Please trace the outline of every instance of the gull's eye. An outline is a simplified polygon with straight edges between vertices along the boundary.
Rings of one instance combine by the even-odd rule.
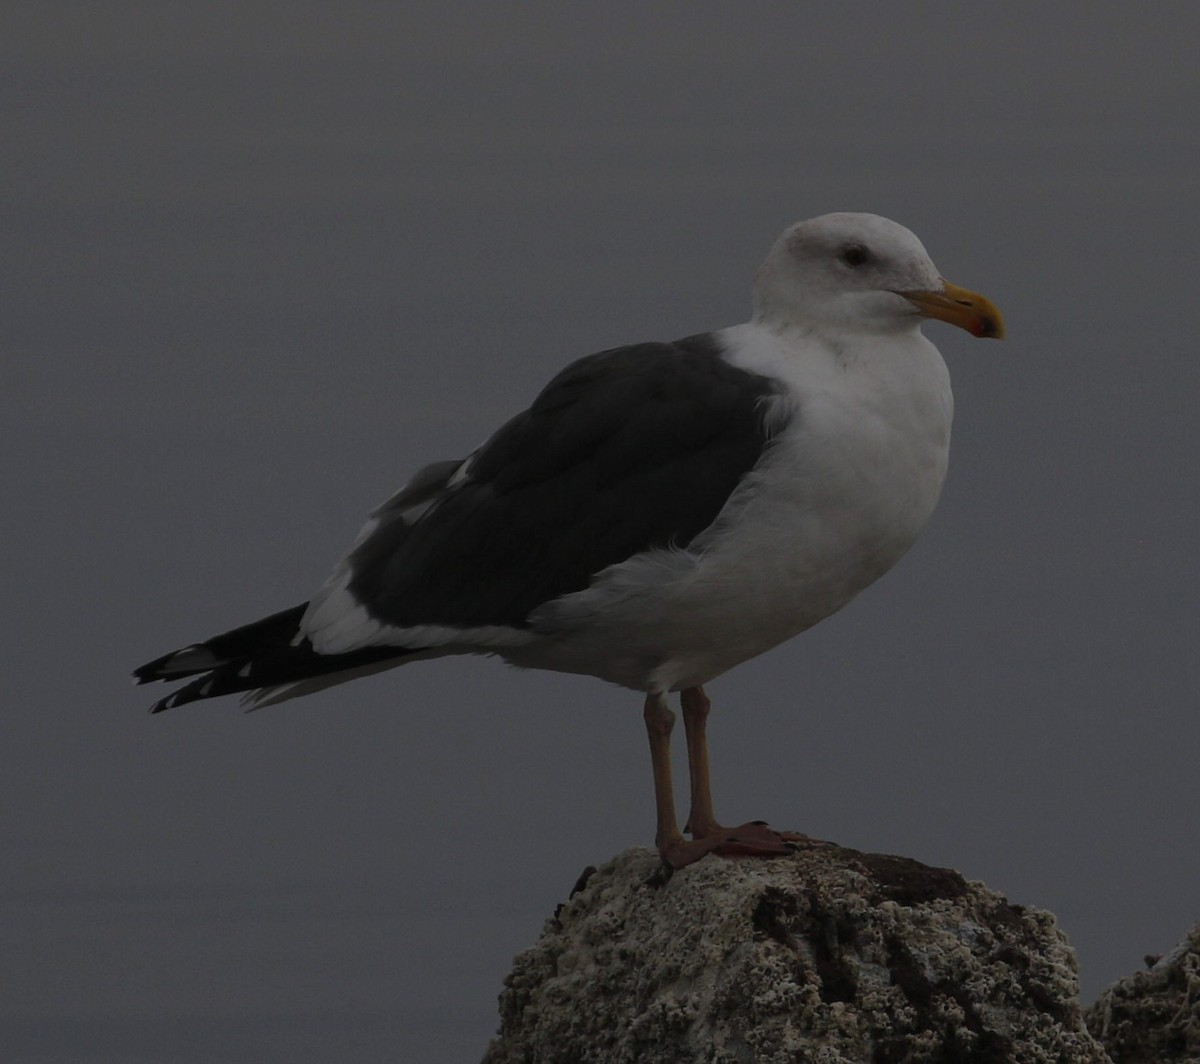
[[[870,261],[871,255],[865,246],[858,244],[852,244],[847,246],[842,250],[840,258],[847,266],[858,269]]]

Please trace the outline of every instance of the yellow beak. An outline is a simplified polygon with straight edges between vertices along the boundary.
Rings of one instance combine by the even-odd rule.
[[[984,296],[945,281],[942,291],[914,291],[897,293],[911,302],[923,316],[941,320],[964,329],[977,337],[1002,339],[1006,333],[1002,315],[994,304]]]

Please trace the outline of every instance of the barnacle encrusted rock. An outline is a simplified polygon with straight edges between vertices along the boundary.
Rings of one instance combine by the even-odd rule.
[[[656,1064],[662,1062],[765,1064],[856,1064],[1102,1062],[1108,1059],[1083,1025],[1078,1008],[1075,957],[1049,914],[1020,906],[950,870],[927,867],[912,860],[814,843],[789,857],[768,860],[707,858],[664,879],[656,853],[630,850],[593,873],[547,925],[538,943],[518,957],[500,999],[501,1029],[485,1056],[485,1064]]]
[[[1088,1028],[1101,1040],[1115,1064],[1164,1064],[1200,1061],[1200,925],[1196,925],[1171,952],[1154,962],[1149,970],[1136,973],[1111,985],[1085,1013]]]

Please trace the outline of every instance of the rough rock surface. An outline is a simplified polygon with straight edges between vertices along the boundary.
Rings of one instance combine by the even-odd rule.
[[[1200,925],[1196,925],[1171,952],[1155,962],[1149,970],[1132,975],[1110,986],[1087,1011],[1085,1017],[1088,1027],[1103,1043],[1115,1064],[1144,1064],[1148,1062],[1200,1062]]]
[[[673,1062],[811,1064],[968,1064],[1102,1062],[1108,1059],[1080,1019],[1074,955],[1048,913],[1017,905],[950,870],[927,867],[912,860],[819,844],[774,860],[706,858],[663,881],[656,853],[630,850],[593,873],[549,922],[536,945],[519,956],[501,997],[501,1029],[484,1058],[486,1064],[607,1064]]]

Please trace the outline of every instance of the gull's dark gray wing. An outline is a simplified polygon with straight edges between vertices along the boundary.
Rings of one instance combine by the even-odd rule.
[[[528,410],[511,420],[461,466],[437,465],[376,513],[377,525],[350,554],[348,592],[376,623],[403,628],[432,625],[460,628],[491,626],[526,627],[530,612],[543,603],[586,587],[598,572],[642,552],[670,546],[684,547],[713,521],[743,476],[757,464],[770,440],[763,405],[777,390],[773,380],[727,364],[713,335],[705,334],[670,343],[648,343],[609,350],[577,361],[553,379]]]

